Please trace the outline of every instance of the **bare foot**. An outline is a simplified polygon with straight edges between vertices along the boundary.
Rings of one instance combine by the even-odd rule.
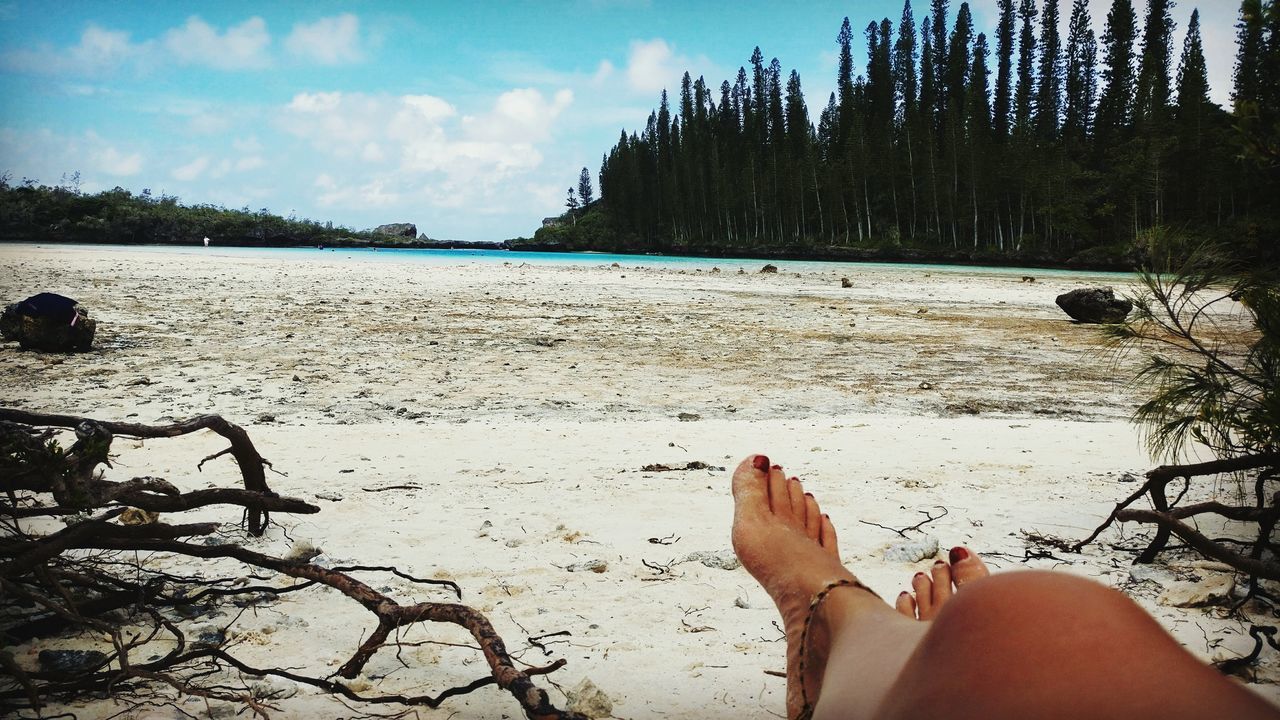
[[[923,621],[932,620],[958,589],[966,584],[985,577],[990,574],[984,562],[976,554],[964,547],[958,546],[949,551],[950,562],[939,560],[935,562],[929,573],[919,572],[912,579],[912,591],[901,592],[895,602],[895,608],[906,617]]]
[[[790,718],[799,717],[807,702],[811,706],[817,701],[833,632],[827,620],[829,608],[866,599],[882,602],[871,593],[860,588],[839,588],[817,608],[802,648],[801,638],[814,596],[835,581],[856,581],[853,575],[840,563],[835,528],[797,478],[788,479],[779,465],[771,465],[765,456],[757,455],[746,458],[734,471],[732,489],[736,506],[732,533],[733,547],[739,559],[775,602],[783,620],[787,643],[787,713]]]

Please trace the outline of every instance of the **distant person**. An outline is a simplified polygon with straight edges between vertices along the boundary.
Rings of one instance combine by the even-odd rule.
[[[203,242],[204,247],[209,247],[210,241],[209,237],[204,237]]]
[[[980,557],[964,547],[953,547],[948,557],[911,579],[912,592],[901,592],[892,607],[854,577],[839,558],[835,526],[800,482],[761,454],[746,458],[733,472],[733,548],[744,566],[771,596],[782,616],[787,644],[787,718],[836,718],[1020,720],[1024,718],[1191,718],[1276,719],[1280,714],[1269,703],[1195,659],[1129,598],[1097,583],[1061,572],[1023,571],[991,575]]]

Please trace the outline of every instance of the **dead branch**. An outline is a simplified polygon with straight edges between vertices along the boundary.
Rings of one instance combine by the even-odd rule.
[[[76,428],[87,423],[98,426],[110,434],[148,439],[176,437],[207,429],[217,433],[229,441],[230,447],[225,451],[233,456],[241,472],[245,489],[262,493],[269,492],[265,477],[264,466],[269,464],[257,451],[245,430],[217,415],[205,415],[166,425],[152,426],[133,423],[101,422],[78,416],[36,413],[12,408],[0,408],[0,420],[32,426]],[[265,510],[250,508],[248,518],[250,532],[258,537],[264,532],[269,516]]]
[[[452,581],[420,578],[390,566],[358,565],[330,568],[264,554],[231,542],[203,545],[185,539],[217,533],[220,523],[161,523],[149,517],[132,526],[113,522],[128,506],[152,513],[176,513],[212,506],[241,507],[249,514],[249,531],[258,536],[266,529],[268,512],[317,513],[320,508],[298,499],[278,496],[266,487],[262,460],[243,429],[217,416],[203,416],[171,425],[148,426],[0,409],[0,473],[10,500],[0,508],[0,594],[16,603],[0,620],[0,638],[10,647],[78,627],[111,638],[112,652],[89,654],[90,662],[73,670],[25,669],[10,652],[0,652],[0,700],[25,702],[38,709],[54,697],[77,697],[89,692],[138,693],[159,683],[187,695],[238,703],[262,718],[273,706],[246,687],[228,683],[228,672],[285,678],[355,702],[437,706],[447,699],[495,684],[513,696],[530,719],[583,718],[556,708],[531,678],[562,668],[564,659],[543,667],[518,669],[503,641],[484,614],[460,603],[430,602],[402,605],[349,573],[385,572],[415,584],[443,586],[461,599],[461,588]],[[240,604],[316,586],[329,587],[373,614],[378,624],[337,674],[354,679],[396,629],[421,622],[449,623],[469,630],[489,668],[489,675],[433,695],[362,695],[335,681],[279,668],[256,668],[231,654],[221,641],[189,643],[180,623],[160,612],[241,597]],[[201,460],[198,465],[230,453],[240,466],[244,488],[215,488],[183,493],[169,481],[147,476],[120,482],[106,481],[96,467],[107,464],[110,444],[115,435],[149,438],[173,437],[208,428],[228,439],[232,446]],[[202,560],[227,559],[301,581],[279,586],[165,573],[143,568],[129,553],[159,553]],[[45,535],[26,526],[25,518],[69,516],[67,528]],[[75,428],[76,444],[62,451],[49,428]],[[159,657],[141,663],[132,655],[160,640],[169,643]],[[40,498],[50,496],[56,505],[43,505]]]

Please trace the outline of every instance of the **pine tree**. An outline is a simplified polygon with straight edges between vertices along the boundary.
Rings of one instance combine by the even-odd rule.
[[[1095,70],[1096,56],[1096,42],[1091,25],[1091,18],[1089,10],[1089,0],[1075,0],[1070,18],[1065,67],[1065,108],[1063,126],[1063,136],[1074,143],[1082,143],[1090,132],[1096,86]]]
[[[949,0],[931,0],[931,41],[932,53],[930,58],[935,85],[935,104],[932,110],[935,114],[935,123],[942,123],[950,90],[946,87],[948,38],[946,22]]]
[[[905,152],[905,171],[910,183],[910,197],[909,201],[910,221],[907,231],[908,236],[914,235],[918,217],[918,191],[916,181],[916,146],[919,136],[919,89],[916,68],[916,28],[910,0],[905,0],[894,51],[893,73],[895,80],[897,98],[901,109],[901,117],[899,129],[902,147]]]
[[[1144,29],[1142,49],[1134,107],[1135,119],[1140,122],[1159,123],[1166,119],[1169,110],[1171,93],[1170,82],[1171,44],[1174,25],[1170,15],[1171,0],[1148,0],[1148,12]]]
[[[986,151],[990,140],[991,126],[991,112],[989,98],[989,87],[988,48],[986,35],[980,33],[975,41],[966,102],[967,108],[966,130],[969,152],[969,179],[972,216],[972,242],[975,249],[979,244],[982,211],[980,197],[980,178],[986,177]]]
[[[591,175],[587,168],[583,167],[580,173],[577,190],[580,206],[585,209],[594,201],[594,193]]]
[[[1009,136],[1011,126],[1012,64],[1015,20],[1014,0],[998,0],[999,16],[997,28],[997,48],[998,64],[996,85],[993,108],[993,127],[996,138],[1002,141]]]
[[[1105,84],[1097,107],[1096,118],[1097,133],[1101,135],[1104,148],[1109,145],[1113,138],[1126,130],[1132,118],[1135,83],[1133,62],[1134,44],[1136,33],[1136,17],[1130,0],[1114,0],[1108,15],[1102,41],[1104,56],[1104,68],[1102,74]]]
[[[845,17],[837,39],[839,50],[837,74],[837,85],[838,105],[842,114],[851,114],[854,100],[853,67],[851,45],[853,37],[848,17]]]
[[[1035,0],[1021,0],[1018,11],[1021,27],[1019,41],[1019,58],[1017,68],[1017,85],[1015,91],[1015,104],[1013,130],[1015,135],[1027,135],[1031,128],[1033,108],[1034,86],[1033,68],[1035,63],[1036,41],[1034,30],[1034,22],[1038,14]]]
[[[1205,179],[1215,174],[1206,147],[1211,141],[1209,133],[1213,107],[1210,101],[1207,68],[1203,51],[1198,10],[1194,10],[1190,19],[1177,72],[1177,97],[1174,113],[1176,132],[1176,151],[1172,157],[1176,176],[1174,189],[1181,208],[1187,215],[1202,215],[1205,209],[1206,186]]]
[[[1242,103],[1253,103],[1258,101],[1260,94],[1260,73],[1264,48],[1264,24],[1262,0],[1244,0],[1241,5],[1239,20],[1237,24],[1237,54],[1234,72],[1234,85],[1232,100],[1238,109]]]
[[[1062,74],[1061,44],[1058,26],[1059,22],[1059,0],[1045,0],[1042,15],[1038,76],[1039,84],[1036,95],[1035,106],[1035,122],[1037,133],[1042,140],[1051,140],[1056,137],[1059,127],[1059,117],[1061,110]]]

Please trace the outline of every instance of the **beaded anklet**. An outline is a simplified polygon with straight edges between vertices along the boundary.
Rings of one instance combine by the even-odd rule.
[[[877,598],[882,599],[874,590],[855,579],[842,579],[831,582],[813,596],[802,626],[802,631],[799,641],[799,653],[798,676],[802,705],[800,713],[795,720],[811,720],[814,709],[808,699],[804,680],[806,663],[808,654],[807,641],[811,626],[820,605],[834,589],[844,586],[848,586],[867,591]]]

